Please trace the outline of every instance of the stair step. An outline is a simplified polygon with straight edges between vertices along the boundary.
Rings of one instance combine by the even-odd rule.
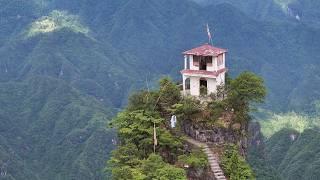
[[[218,172],[213,174],[216,176],[223,176],[225,175],[221,172]]]
[[[221,179],[226,179],[226,177],[222,176],[224,177],[220,176],[219,177],[215,177],[215,178],[220,180]]]
[[[227,180],[219,164],[219,155],[215,153],[213,149],[210,149],[210,148],[206,143],[200,142],[196,140],[190,139],[188,139],[189,142],[193,144],[194,144],[202,149],[207,156],[209,162],[210,168],[210,169],[213,173],[216,180]]]
[[[217,170],[221,170],[221,168],[217,166],[213,166],[215,167],[211,167],[211,169]]]
[[[222,171],[221,170],[221,168],[219,167],[211,167],[211,169],[216,170]]]
[[[214,173],[224,173],[220,170],[213,170]]]

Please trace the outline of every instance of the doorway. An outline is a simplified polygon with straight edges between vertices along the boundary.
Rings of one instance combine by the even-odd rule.
[[[207,80],[203,78],[201,78],[200,81],[200,95],[207,95]]]

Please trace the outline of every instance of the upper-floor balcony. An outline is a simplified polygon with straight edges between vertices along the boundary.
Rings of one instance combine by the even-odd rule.
[[[201,70],[197,70],[185,69],[181,71],[181,74],[188,76],[197,76],[211,78],[215,78],[220,74],[225,72],[228,70],[225,68],[221,68],[223,69],[220,69],[216,71],[211,71]]]

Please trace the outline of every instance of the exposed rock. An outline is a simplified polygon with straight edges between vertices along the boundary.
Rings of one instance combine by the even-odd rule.
[[[192,169],[190,168],[187,172],[187,174],[188,180],[212,180],[214,179],[214,175],[211,171],[209,167],[205,169]]]
[[[232,129],[235,130],[240,130],[241,128],[241,124],[240,123],[236,123],[232,125]]]
[[[243,136],[239,131],[232,128],[219,127],[215,127],[205,128],[186,120],[183,125],[183,131],[192,138],[201,142],[211,143],[215,145],[236,144],[240,145],[240,153],[243,155],[247,154],[246,153],[248,141],[246,136]]]

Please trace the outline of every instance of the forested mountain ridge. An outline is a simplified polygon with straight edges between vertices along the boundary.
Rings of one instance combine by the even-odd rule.
[[[317,74],[317,70],[312,67],[317,66],[316,59],[319,57],[318,52],[318,41],[313,40],[320,37],[319,33],[316,29],[306,27],[302,24],[287,22],[272,22],[258,21],[249,17],[245,14],[229,4],[212,5],[206,7],[202,7],[190,2],[144,1],[129,1],[120,11],[113,14],[112,18],[104,21],[107,26],[101,28],[109,30],[103,33],[107,40],[112,42],[113,45],[119,49],[125,49],[139,58],[139,66],[146,67],[148,72],[169,73],[175,77],[179,77],[178,73],[181,66],[181,57],[180,52],[188,48],[193,47],[206,41],[205,26],[207,22],[213,26],[215,44],[229,49],[228,64],[231,74],[236,74],[244,69],[252,70],[264,76],[270,92],[267,105],[274,110],[307,110],[312,108],[304,101],[309,101],[308,98],[318,94],[311,89],[306,96],[301,94],[306,84],[301,86],[300,83],[308,81],[308,73]],[[136,31],[141,27],[145,32]],[[278,86],[278,84],[287,84],[284,86]],[[146,7],[141,10],[137,7]],[[171,7],[177,7],[173,11]],[[302,71],[299,69],[306,69]]]
[[[13,82],[1,83],[0,89],[1,93],[1,112],[0,110],[1,124],[0,159],[2,178],[7,179],[57,179],[61,178],[66,179],[70,179],[73,177],[77,179],[83,179],[102,178],[103,172],[97,168],[103,166],[103,161],[89,161],[93,159],[107,158],[108,153],[100,150],[105,149],[111,149],[112,145],[110,137],[113,134],[111,130],[104,129],[105,121],[111,117],[111,113],[106,110],[103,106],[90,97],[86,97],[66,84],[51,78],[33,77],[26,81],[17,83]]]
[[[180,52],[186,49],[205,42],[206,37],[204,24],[208,23],[213,27],[215,44],[229,49],[229,66],[232,74],[236,74],[245,69],[252,70],[264,76],[270,91],[267,105],[274,110],[291,110],[306,111],[312,108],[307,103],[311,96],[319,97],[312,89],[306,94],[302,94],[304,87],[311,85],[308,73],[317,74],[318,43],[319,31],[312,27],[304,26],[304,22],[280,21],[261,21],[249,16],[241,10],[240,5],[224,3],[202,7],[191,1],[180,0],[176,1],[147,1],[141,0],[135,1],[129,0],[115,1],[69,1],[65,3],[57,1],[41,1],[43,6],[27,4],[34,11],[26,16],[20,15],[18,19],[25,19],[29,24],[42,16],[48,15],[53,10],[67,11],[70,15],[76,15],[89,30],[89,36],[97,40],[103,44],[108,43],[122,53],[126,52],[132,56],[129,61],[136,65],[135,71],[143,69],[148,71],[142,79],[156,79],[159,74],[170,74],[175,77],[179,77],[178,73],[182,62]],[[19,24],[15,23],[15,29],[20,29]],[[278,86],[278,84],[286,84],[286,86]],[[14,5],[15,0],[9,4]]]
[[[262,180],[273,179],[289,180],[294,179],[317,179],[319,175],[319,133],[319,129],[315,128],[307,129],[301,133],[293,129],[283,129],[274,134],[273,136],[265,141],[265,143],[261,142],[259,146],[252,148],[250,153],[249,158],[252,164],[251,165],[255,167],[258,178]]]
[[[316,28],[320,28],[319,19],[320,17],[317,9],[320,5],[318,1],[308,0],[263,0],[259,1],[251,0],[242,1],[230,0],[192,0],[202,5],[206,5],[227,3],[233,5],[251,17],[259,20],[270,21],[289,21],[293,23],[302,23],[307,26]]]
[[[274,21],[278,16],[272,19],[264,19],[269,14],[253,16],[245,12],[246,8],[255,9],[250,5],[232,4],[224,2],[207,6],[200,6],[192,1],[184,0],[171,1],[167,0],[71,0],[67,1],[59,0],[0,0],[0,7],[0,123],[0,171],[8,174],[7,179],[21,179],[25,177],[32,179],[50,179],[90,178],[103,179],[103,168],[111,148],[112,133],[104,127],[118,109],[125,105],[128,93],[136,89],[141,89],[148,85],[152,86],[158,77],[167,73],[177,79],[183,62],[180,52],[206,42],[205,23],[209,24],[214,35],[214,44],[229,49],[227,61],[232,77],[244,70],[252,70],[265,78],[268,89],[267,103],[265,107],[275,111],[283,111],[294,110],[314,113],[319,97],[319,64],[317,60],[320,56],[319,45],[320,34],[317,26],[306,25],[305,19],[318,20],[302,16],[301,22],[291,18]],[[309,17],[318,12],[314,10],[318,6],[310,1],[301,2],[302,11],[310,10]],[[282,13],[278,6],[271,5],[269,1],[254,4],[265,10],[260,12],[269,12],[269,5],[278,13]],[[57,152],[63,157],[71,157],[64,160],[58,158]]]

